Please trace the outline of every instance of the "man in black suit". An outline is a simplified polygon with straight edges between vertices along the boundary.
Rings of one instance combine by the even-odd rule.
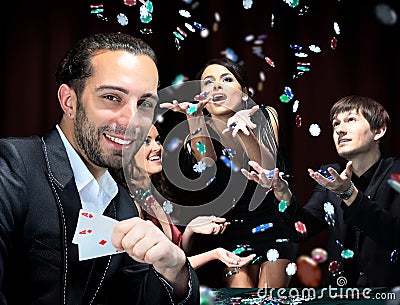
[[[400,162],[397,158],[383,156],[380,145],[390,123],[389,115],[381,104],[370,98],[358,96],[349,96],[341,99],[332,106],[329,117],[333,127],[333,138],[338,155],[348,161],[347,164],[329,164],[321,167],[322,172],[309,169],[309,175],[318,183],[311,197],[304,206],[300,206],[288,187],[288,182],[280,178],[278,169],[275,169],[273,180],[265,177],[264,170],[257,164],[251,163],[256,172],[251,173],[243,171],[246,176],[266,187],[272,187],[277,201],[284,200],[289,204],[283,218],[292,230],[293,239],[300,241],[310,237],[328,228],[328,249],[329,261],[339,261],[339,272],[330,272],[326,284],[343,286],[345,282],[349,287],[384,286],[396,286],[400,284],[400,261],[395,257],[400,246],[400,194],[392,188],[388,182],[392,174],[400,173]],[[304,223],[307,229],[307,234],[296,232],[294,224],[298,221]],[[348,258],[340,256],[343,250],[352,250],[343,253],[351,254]]]
[[[0,140],[0,304],[155,304],[199,304],[199,286],[197,278],[183,251],[175,245],[154,225],[139,218],[134,204],[126,191],[113,180],[107,169],[122,167],[124,160],[129,161],[142,144],[152,122],[157,100],[158,74],[155,55],[152,49],[142,41],[126,34],[118,33],[92,35],[79,41],[66,55],[60,63],[56,74],[59,87],[58,97],[63,113],[60,123],[44,137],[8,138]],[[119,220],[112,233],[112,243],[116,247],[127,252],[82,261],[78,260],[78,246],[72,242],[77,223],[79,211],[81,209],[108,216]]]

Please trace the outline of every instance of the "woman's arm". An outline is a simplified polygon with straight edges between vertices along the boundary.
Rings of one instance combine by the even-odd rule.
[[[242,267],[250,263],[254,259],[256,255],[252,254],[246,257],[242,257],[238,256],[231,252],[223,248],[217,248],[212,250],[189,257],[188,259],[194,269],[196,269],[213,260],[217,259],[224,263],[227,267]]]

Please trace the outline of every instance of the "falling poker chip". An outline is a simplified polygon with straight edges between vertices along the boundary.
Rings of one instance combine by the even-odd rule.
[[[349,259],[354,257],[354,251],[350,249],[344,249],[346,250],[342,250],[341,255],[344,259]]]
[[[194,165],[193,166],[193,170],[198,173],[199,173],[203,172],[206,168],[206,164],[202,161],[200,161]]]
[[[199,141],[199,142],[196,143],[196,147],[197,151],[201,154],[205,154],[206,152],[206,148],[205,144]]]
[[[304,52],[296,52],[294,55],[297,57],[303,58],[308,57],[308,54]]]
[[[243,0],[243,6],[245,9],[249,9],[251,8],[253,4],[253,0]]]
[[[205,38],[209,36],[209,30],[205,28],[202,30],[201,29],[200,36],[203,38]]]
[[[265,57],[265,61],[272,67],[275,67],[275,63],[268,57]]]
[[[195,32],[195,28],[190,24],[189,23],[185,23],[185,27],[190,31],[193,32]]]
[[[143,28],[139,30],[141,31],[140,32],[145,35],[148,35],[153,33],[151,28]]]
[[[235,154],[236,156],[236,151],[230,148],[224,148],[222,151],[223,155],[229,158],[232,158]]]
[[[397,250],[393,250],[391,253],[390,258],[391,262],[397,262],[398,258],[399,255]]]
[[[330,215],[334,215],[335,212],[334,207],[331,202],[325,202],[324,205],[324,209],[325,213],[329,214]]]
[[[136,5],[136,0],[124,0],[123,3],[127,6],[132,6]]]
[[[400,174],[394,173],[392,174],[391,175],[391,179],[395,180],[396,182],[400,183]]]
[[[254,39],[254,35],[250,34],[251,35],[247,35],[245,38],[245,41],[248,42],[253,40]]]
[[[290,276],[293,276],[297,271],[297,265],[293,262],[289,263],[286,267],[286,274]]]
[[[319,53],[321,52],[321,48],[319,46],[315,45],[310,45],[309,48],[309,50],[315,53]]]
[[[192,115],[197,112],[198,108],[197,104],[192,104],[194,105],[190,105],[190,106],[186,111],[186,112],[188,115]]]
[[[224,155],[221,155],[220,158],[228,168],[232,169],[234,172],[238,172],[240,169],[232,160]]]
[[[329,202],[325,202],[324,205],[325,216],[325,220],[328,224],[329,226],[334,227],[335,225],[334,208],[334,206]]]
[[[241,246],[239,246],[234,250],[232,252],[233,254],[238,255],[246,251],[245,247]]]
[[[283,212],[281,213],[285,212],[286,208],[287,210],[288,205],[286,200],[281,200],[279,203],[278,208],[279,212]]]
[[[398,192],[400,192],[400,183],[393,179],[388,179],[387,181],[392,188]]]
[[[319,169],[315,172],[317,172],[323,176],[324,177],[331,181],[335,179],[334,178],[327,170]],[[324,205],[324,210],[325,208],[325,203]]]
[[[286,103],[288,103],[291,99],[290,97],[285,94],[282,94],[279,98],[281,102]]]
[[[190,18],[191,17],[191,13],[189,11],[181,9],[181,10],[178,11],[178,13],[182,16],[186,18]]]
[[[392,9],[389,5],[381,3],[375,6],[375,12],[376,16],[383,24],[388,25],[394,25],[397,21],[397,15],[394,9]]]
[[[173,211],[173,205],[169,200],[165,200],[167,201],[164,201],[163,206],[163,210],[166,212],[164,213],[171,214]]]
[[[180,40],[184,40],[184,38],[179,32],[175,31],[173,31],[173,33],[177,39],[178,38]]]
[[[274,262],[278,260],[279,258],[279,252],[275,249],[269,249],[266,255],[268,260],[269,261]]]
[[[300,233],[301,234],[306,234],[307,232],[306,226],[301,222],[299,221],[295,223],[295,227],[296,231]]]
[[[294,44],[290,44],[289,47],[293,49],[298,51],[302,50],[302,47],[300,45]]]
[[[200,286],[200,305],[210,305],[215,304],[215,301],[217,296],[215,292],[209,288],[204,286]]]
[[[336,240],[336,244],[338,245],[343,249],[345,249],[343,244],[338,240]]]
[[[328,256],[328,254],[326,250],[321,248],[314,248],[311,252],[311,256],[313,260],[317,263],[323,263],[327,260]]]
[[[336,34],[336,35],[340,35],[340,28],[337,22],[334,22],[334,30]]]
[[[289,99],[291,99],[295,96],[294,95],[291,88],[287,86],[284,88],[284,91],[286,95]]]
[[[302,119],[300,115],[296,115],[295,121],[296,127],[299,127],[297,128],[301,127],[302,123]]]
[[[333,261],[331,261],[328,267],[328,270],[332,273],[336,273],[339,269],[339,263],[335,260]]]
[[[330,43],[331,49],[335,50],[333,49],[336,49],[337,45],[337,41],[336,37],[333,37],[331,40],[331,45]]]
[[[318,124],[311,124],[309,128],[309,131],[311,135],[312,136],[316,137],[320,135],[321,131],[321,130]]]
[[[299,101],[297,100],[295,100],[292,107],[292,111],[293,113],[297,112],[299,105]]]
[[[120,25],[125,26],[128,24],[128,20],[127,16],[122,13],[119,13],[117,16],[117,20]]]
[[[176,150],[182,143],[182,140],[177,137],[173,137],[175,138],[172,138],[170,142],[167,145],[167,151],[171,152]]]

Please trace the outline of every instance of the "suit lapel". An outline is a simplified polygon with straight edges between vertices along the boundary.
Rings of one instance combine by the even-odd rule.
[[[42,144],[47,166],[47,174],[52,186],[61,222],[60,232],[62,232],[61,240],[63,241],[63,267],[67,292],[66,299],[66,304],[76,304],[77,300],[85,299],[92,302],[99,288],[105,280],[118,269],[122,259],[126,254],[113,255],[111,260],[109,256],[81,262],[78,261],[78,247],[72,241],[75,231],[79,213],[81,206],[81,202],[74,178],[73,172],[63,143],[57,129],[54,129],[42,138]],[[121,220],[135,216],[137,216],[137,211],[127,192],[119,187],[119,192],[105,211],[104,215]]]
[[[70,250],[75,249],[75,251],[68,251],[68,254],[74,256],[69,258],[74,261],[77,259],[77,254],[76,247],[71,246],[72,239],[75,232],[75,225],[71,225],[77,223],[78,215],[81,208],[81,203],[78,191],[75,182],[73,174],[65,148],[57,130],[53,129],[47,136],[43,138],[44,148],[47,165],[48,175],[55,189],[56,193],[55,195],[59,205],[58,207],[61,218],[64,224],[62,230],[66,244]]]
[[[384,179],[392,166],[394,162],[393,158],[388,158],[386,159],[382,159],[379,164],[365,192],[365,193],[369,198],[373,199],[376,195],[376,193],[379,187],[384,181]]]

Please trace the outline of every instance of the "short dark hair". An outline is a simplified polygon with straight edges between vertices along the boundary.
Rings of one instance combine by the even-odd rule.
[[[104,50],[117,51],[125,51],[137,55],[148,55],[156,64],[157,60],[155,53],[151,47],[143,41],[128,34],[117,32],[115,33],[97,33],[79,40],[65,55],[60,62],[56,71],[56,77],[57,85],[66,84],[75,90],[75,91],[79,97],[85,86],[86,79],[92,76],[93,68],[91,60],[93,56]]]
[[[330,118],[331,124],[339,113],[348,112],[354,110],[362,114],[370,125],[370,130],[374,131],[386,126],[387,130],[386,135],[389,133],[389,129],[391,121],[389,115],[383,106],[372,98],[361,96],[355,95],[351,95],[342,98],[335,103],[331,108],[330,113]],[[389,151],[388,141],[388,137],[386,136],[381,138],[379,142],[380,151],[383,156],[387,156]]]
[[[330,114],[330,122],[332,123],[339,113],[347,112],[355,110],[363,115],[368,122],[371,130],[376,130],[385,126],[389,128],[390,123],[390,119],[389,115],[383,106],[372,98],[354,95],[350,95],[342,98],[338,101],[331,107]]]

